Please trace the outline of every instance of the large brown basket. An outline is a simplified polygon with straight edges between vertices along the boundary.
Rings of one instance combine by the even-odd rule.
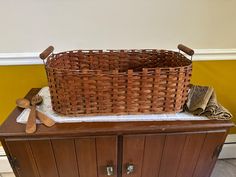
[[[45,51],[40,54],[40,58],[44,60],[45,67],[47,74],[51,97],[53,110],[59,114],[75,116],[76,115],[109,115],[132,114],[163,113],[180,112],[187,98],[187,94],[192,70],[192,62],[179,52],[164,50],[111,50],[107,51],[97,50],[80,50],[70,51],[52,54],[54,48],[50,46]],[[179,45],[178,48],[191,56],[195,53],[193,50],[182,45]]]

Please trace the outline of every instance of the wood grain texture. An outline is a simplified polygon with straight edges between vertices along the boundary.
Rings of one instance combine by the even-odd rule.
[[[123,164],[122,173],[122,177],[141,177],[142,170],[143,156],[144,151],[145,147],[144,148],[145,142],[145,136],[139,135],[125,135],[123,139],[123,161],[122,166]],[[134,166],[134,172],[128,175],[127,173],[126,175],[127,170],[126,169],[129,164],[135,165]]]
[[[234,164],[236,160],[232,159],[228,159],[230,160],[218,160],[215,167],[213,172],[211,176],[212,177],[235,177],[236,175],[236,165],[231,165]],[[1,173],[0,175],[3,177],[14,177],[16,176],[12,173]]]
[[[180,161],[183,150],[184,145],[186,140],[186,135],[181,135],[175,134],[177,135],[167,135],[164,148],[161,164],[160,168],[159,177],[175,177],[177,173],[179,162]]]
[[[178,47],[178,49],[182,51],[191,56],[194,54],[194,50],[182,44],[180,44],[176,47]]]
[[[7,141],[6,144],[8,148],[11,158],[16,158],[16,164],[15,168],[14,168],[17,174],[15,175],[18,177],[40,177],[38,171],[36,164],[34,160],[30,146],[28,141]]]
[[[114,175],[112,176],[116,177],[117,175],[117,137],[115,136],[111,136],[109,137],[96,137],[96,145],[97,161],[98,177],[107,177],[106,171],[106,167],[108,166],[112,166],[114,169]]]
[[[222,131],[222,135],[223,136],[219,137],[219,141],[217,146],[214,152],[213,151],[213,155],[212,157],[213,161],[212,162],[209,170],[207,176],[209,177],[211,175],[214,168],[217,160],[221,151],[222,151],[222,148],[224,144],[226,138],[229,132],[229,130],[224,130],[226,131]]]
[[[33,140],[29,142],[33,153],[34,158],[36,162],[40,176],[41,177],[43,176],[48,177],[59,177],[58,171],[55,160],[53,151],[50,140]]]
[[[32,106],[30,112],[26,125],[26,129],[25,132],[31,134],[29,133],[34,133],[36,130],[36,106],[34,106],[36,105]]]
[[[43,60],[45,59],[53,52],[54,48],[53,46],[50,46],[46,49],[41,53],[40,53],[39,57]]]
[[[211,173],[213,166],[215,163],[217,159],[218,158],[214,155],[216,149],[222,142],[223,137],[225,137],[226,132],[224,131],[225,132],[212,133],[208,133],[206,136],[206,138],[200,153],[200,155],[197,163],[196,166],[193,177],[209,177]]]
[[[200,154],[201,149],[203,144],[205,140],[206,134],[204,133],[200,133],[202,134],[193,134],[187,135],[187,136],[183,151],[179,165],[177,175],[176,177],[192,177],[197,161]]]
[[[162,156],[162,154],[165,142],[165,135],[147,135],[146,137],[144,154],[143,159],[142,173],[142,177],[158,177],[160,167]]]
[[[97,164],[96,153],[96,149],[95,138],[80,138],[75,140],[77,157],[78,162],[79,174],[80,177],[97,177]]]
[[[79,176],[78,169],[76,154],[74,139],[53,139],[55,140],[51,140],[55,156],[56,164],[57,164],[58,172],[60,177],[77,177]]]
[[[128,122],[85,123],[63,124],[57,124],[50,128],[38,124],[38,131],[31,135],[24,133],[25,125],[16,123],[15,119],[21,113],[22,109],[16,108],[6,120],[0,128],[0,137],[6,153],[12,157],[16,156],[18,165],[13,169],[17,177],[62,177],[68,175],[73,177],[79,173],[79,177],[104,177],[104,167],[108,164],[113,164],[118,168],[117,177],[129,176],[134,177],[158,177],[173,177],[187,177],[188,173],[191,177],[209,177],[217,158],[218,146],[223,143],[230,127],[235,125],[230,121],[184,121]],[[135,166],[135,172],[131,175],[126,175],[126,165],[133,162]],[[27,96],[28,100],[37,93],[39,89],[32,89]],[[13,142],[10,147],[4,142]],[[18,166],[23,167],[24,170],[19,171]],[[206,135],[204,143],[202,137],[205,133]],[[117,135],[119,140],[117,145]],[[73,170],[77,167],[77,171]],[[199,154],[199,148],[201,149]]]

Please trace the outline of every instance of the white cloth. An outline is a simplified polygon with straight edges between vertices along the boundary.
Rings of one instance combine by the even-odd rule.
[[[177,120],[181,121],[188,120],[208,120],[208,118],[207,117],[199,116],[193,116],[192,114],[185,112],[173,114],[157,114],[137,115],[129,115],[109,116],[89,116],[69,117],[59,115],[52,110],[51,100],[50,96],[49,89],[48,87],[45,87],[40,90],[39,95],[43,96],[43,102],[41,105],[37,106],[37,110],[44,113],[45,114],[56,122],[59,123],[65,123],[86,122],[117,122],[138,121],[173,121]],[[25,109],[17,118],[17,122],[20,123],[26,123],[29,115],[30,109]],[[37,123],[41,123],[38,120]]]

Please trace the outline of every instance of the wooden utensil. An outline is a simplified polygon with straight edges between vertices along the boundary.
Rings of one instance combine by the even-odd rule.
[[[32,134],[33,133],[36,131],[36,104],[40,104],[43,100],[42,101],[42,97],[40,97],[37,95],[36,95],[32,97],[31,102],[31,110],[29,115],[28,120],[26,124],[26,133]]]
[[[39,119],[44,125],[48,127],[52,127],[56,122],[41,112],[36,110],[36,114]]]
[[[16,105],[21,108],[26,108],[24,109],[29,108],[30,108],[30,101],[29,100],[24,98],[21,98],[16,100]]]
[[[55,121],[51,119],[41,112],[40,111],[36,111],[36,114],[40,121],[45,125],[49,127],[53,126],[55,123]],[[37,103],[37,105],[40,105],[42,102],[43,100],[42,96],[38,95],[38,99],[41,100],[42,100],[42,101]]]
[[[36,115],[43,124],[48,127],[52,127],[55,123],[56,122],[41,112],[36,110]],[[18,107],[24,108],[27,109],[25,108],[30,108],[31,110],[30,101],[27,99],[17,99],[16,103]]]

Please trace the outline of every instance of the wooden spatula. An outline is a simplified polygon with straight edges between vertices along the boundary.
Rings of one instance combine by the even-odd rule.
[[[33,133],[36,131],[36,105],[42,103],[43,99],[38,95],[36,95],[32,97],[31,102],[31,110],[29,115],[28,120],[26,124],[26,133],[32,134]]]
[[[52,127],[55,123],[55,121],[50,118],[43,113],[39,111],[36,110],[36,117],[39,118],[39,119],[44,125],[48,127]],[[31,110],[30,101],[28,99],[24,99],[25,98],[21,99],[17,99],[16,103],[18,107],[24,108],[27,109],[25,108],[30,108]]]
[[[56,122],[41,112],[36,110],[36,115],[43,124],[48,127],[52,127],[55,123]]]

